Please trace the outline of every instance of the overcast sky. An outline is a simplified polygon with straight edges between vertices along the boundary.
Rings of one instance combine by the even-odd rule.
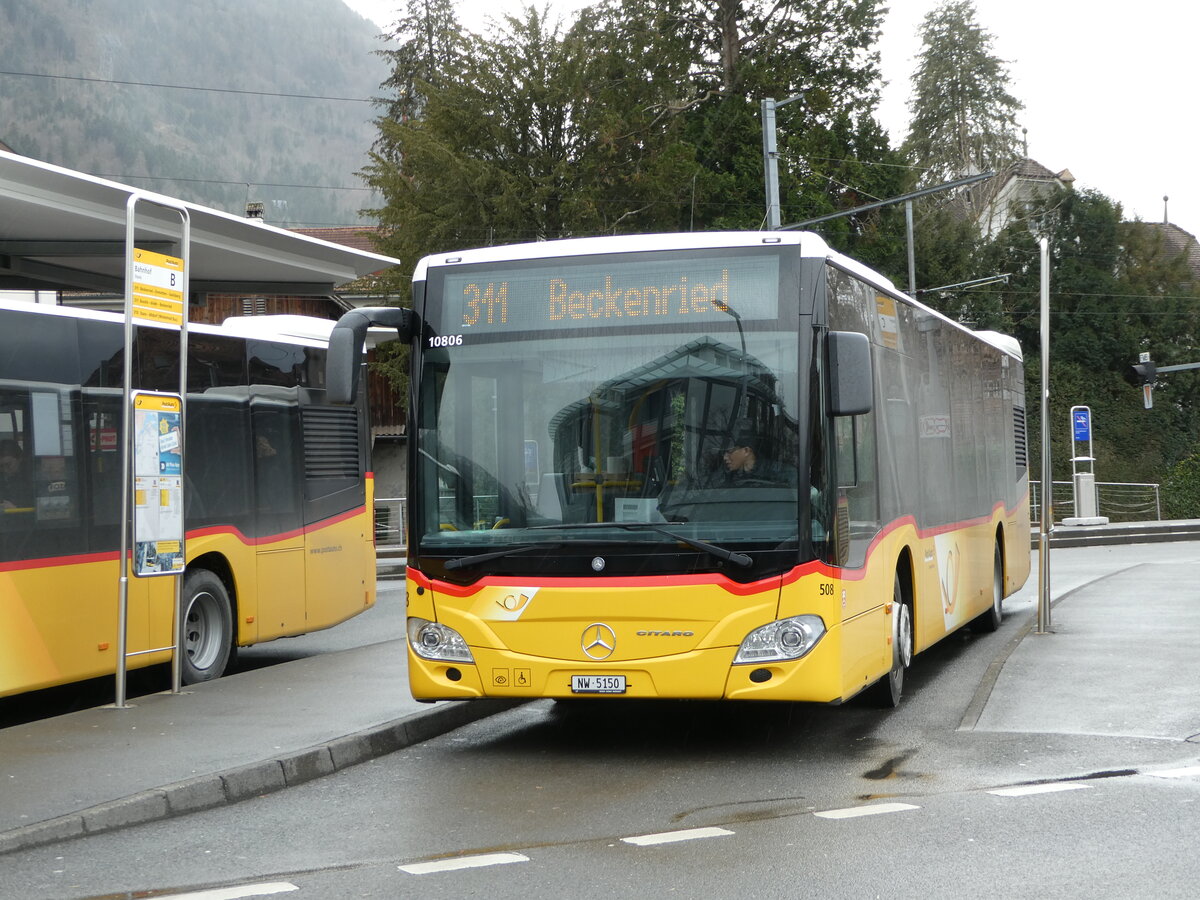
[[[1134,4],[1107,4],[1089,0],[974,0],[979,22],[993,37],[993,52],[1009,64],[1012,93],[1026,105],[1019,124],[1028,129],[1028,155],[1054,172],[1069,168],[1079,187],[1097,189],[1122,204],[1126,217],[1162,222],[1165,195],[1169,195],[1169,220],[1200,236],[1200,165],[1195,140],[1198,131],[1192,63],[1200,52],[1200,5],[1190,0],[1142,0]],[[906,132],[911,78],[920,43],[916,32],[926,14],[939,5],[939,0],[892,0],[880,46],[885,87],[879,118],[898,144]],[[458,0],[459,18],[470,29],[481,30],[487,16],[520,10],[522,0]],[[393,21],[398,0],[346,0],[347,4],[381,26]],[[550,7],[567,17],[589,0],[552,0]]]

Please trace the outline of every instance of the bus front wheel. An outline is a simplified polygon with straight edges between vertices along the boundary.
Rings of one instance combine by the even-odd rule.
[[[183,684],[193,684],[212,680],[221,676],[230,662],[233,644],[233,626],[232,609],[228,592],[224,584],[217,575],[207,569],[198,569],[185,576],[182,598],[183,618],[181,673]]]

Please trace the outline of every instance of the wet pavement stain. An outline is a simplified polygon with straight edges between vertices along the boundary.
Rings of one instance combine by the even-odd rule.
[[[884,780],[896,777],[899,773],[898,768],[916,755],[917,749],[911,749],[900,755],[891,758],[875,769],[865,772],[863,777],[872,780]]]

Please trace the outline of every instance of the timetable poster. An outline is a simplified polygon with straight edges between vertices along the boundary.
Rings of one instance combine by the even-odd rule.
[[[179,395],[139,392],[133,396],[134,467],[133,475],[134,503],[134,574],[139,577],[182,574],[184,567],[183,476],[182,467],[182,402]]]

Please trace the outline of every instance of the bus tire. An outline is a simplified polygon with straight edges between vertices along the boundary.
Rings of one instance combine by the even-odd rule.
[[[892,666],[888,673],[873,686],[871,699],[882,708],[896,708],[899,704],[903,690],[905,671],[911,663],[913,651],[913,626],[911,608],[905,601],[899,570],[894,577],[893,593],[892,638]]]
[[[234,641],[232,607],[226,586],[218,576],[209,570],[201,568],[189,572],[185,577],[182,592],[183,622],[181,648],[181,675],[183,684],[194,684],[212,680],[222,676],[231,659]]]
[[[975,619],[972,623],[972,631],[987,633],[997,631],[1002,621],[1003,615],[1002,608],[1004,592],[1004,575],[1001,545],[997,542],[994,553],[992,588],[993,599],[991,607]]]

